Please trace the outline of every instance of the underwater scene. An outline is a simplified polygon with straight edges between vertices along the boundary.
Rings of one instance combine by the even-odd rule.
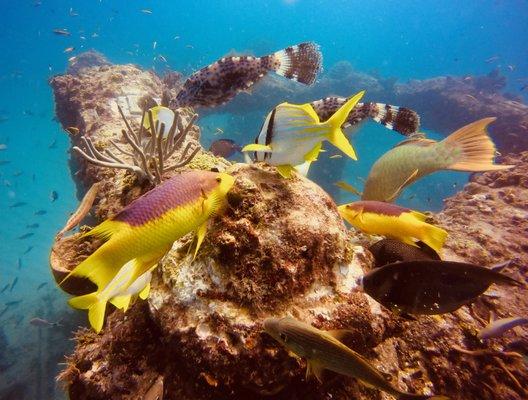
[[[369,400],[408,399],[528,399],[528,6],[525,0],[435,1],[270,0],[266,1],[74,0],[21,0],[4,3],[0,20],[0,211],[0,399],[194,399]]]

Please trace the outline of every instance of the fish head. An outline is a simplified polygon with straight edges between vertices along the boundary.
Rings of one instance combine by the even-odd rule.
[[[355,222],[360,216],[364,208],[360,205],[355,203],[348,203],[350,204],[345,204],[338,207],[338,211],[341,217],[354,226]]]
[[[223,197],[225,197],[227,193],[233,186],[235,181],[234,177],[226,173],[218,173],[215,179],[217,183],[217,190],[219,194]]]
[[[278,342],[288,350],[301,357],[305,357],[309,355],[311,350],[303,345],[304,341],[295,339],[299,337],[298,332],[303,330],[302,324],[290,317],[285,317],[283,318],[267,318],[264,322],[264,331],[274,338]]]

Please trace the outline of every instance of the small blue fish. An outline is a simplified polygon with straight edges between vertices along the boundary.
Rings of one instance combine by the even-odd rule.
[[[22,202],[17,202],[9,206],[9,208],[16,208],[21,207],[27,205],[27,204],[28,203],[20,201]]]
[[[0,160],[0,166],[2,166],[10,163],[12,161],[6,160]]]
[[[17,263],[19,271],[22,267],[22,262],[21,258],[18,258],[18,262]]]
[[[13,300],[15,301],[10,301],[5,303],[5,306],[10,307],[15,306],[21,303],[23,301],[21,300]]]
[[[34,224],[30,224],[26,225],[26,228],[31,229],[35,229],[39,227],[39,224],[37,223],[32,223]]]
[[[47,211],[45,210],[39,210],[34,213],[36,215],[43,215],[47,213]]]
[[[42,282],[44,283],[39,284],[37,288],[37,291],[41,289],[49,283],[45,282]]]
[[[7,283],[9,284],[6,284],[2,290],[1,289],[0,294],[4,293],[10,286],[12,284]]]
[[[17,283],[18,281],[18,277],[15,277],[10,287],[10,291],[11,293]]]
[[[18,237],[17,239],[22,240],[30,237],[34,235],[33,231],[28,233],[24,234]]]
[[[0,313],[0,317],[2,317],[9,309],[9,308],[7,305]]]
[[[58,198],[59,196],[57,191],[52,191],[50,195],[50,198],[51,202],[55,202]]]
[[[24,251],[23,255],[25,255],[29,253],[33,248],[33,246],[28,246],[28,248]]]

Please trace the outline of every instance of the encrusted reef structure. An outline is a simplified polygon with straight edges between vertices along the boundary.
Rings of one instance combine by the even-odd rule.
[[[126,314],[118,310],[110,314],[100,336],[84,328],[75,333],[77,345],[59,378],[72,399],[140,399],[163,377],[163,399],[383,399],[389,397],[350,378],[326,373],[323,385],[314,380],[305,381],[305,362],[292,357],[261,329],[264,317],[289,315],[324,329],[350,329],[346,343],[394,379],[393,383],[402,389],[422,394],[443,393],[454,399],[522,399],[527,395],[528,372],[522,360],[502,353],[512,342],[512,336],[494,340],[487,346],[475,337],[493,307],[500,316],[509,314],[513,300],[526,315],[528,301],[517,288],[507,292],[494,288],[494,297],[486,297],[473,307],[464,307],[453,314],[409,320],[396,316],[356,289],[356,279],[373,264],[366,248],[367,239],[346,229],[330,196],[307,178],[282,179],[273,167],[229,163],[201,151],[186,168],[215,168],[225,170],[237,178],[228,198],[227,212],[211,220],[208,233],[195,261],[191,259],[191,234],[176,242],[155,272],[149,301],[137,301]],[[99,65],[82,69],[77,75],[63,75],[52,79],[59,117],[65,128],[78,126],[80,133],[71,136],[73,144],[78,144],[78,135],[87,135],[103,149],[110,139],[118,140],[123,123],[114,102],[120,102],[130,118],[140,119],[139,100],[146,94],[157,98],[164,88],[161,79],[132,65],[117,66]],[[515,158],[525,169],[480,175],[447,205],[446,210],[434,218],[452,232],[448,256],[489,264],[528,251],[517,231],[508,233],[518,237],[515,244],[493,233],[493,247],[485,246],[486,232],[477,230],[468,236],[464,218],[469,226],[479,206],[502,208],[503,203],[516,212],[484,213],[482,220],[507,217],[503,225],[494,220],[495,229],[527,229],[513,217],[526,224],[526,182],[527,154]],[[102,168],[75,158],[71,164],[81,191],[95,181],[105,181],[96,208],[98,221],[112,215],[149,188],[129,171]],[[76,236],[58,240],[51,255],[55,274],[60,278],[98,245]],[[525,260],[517,259],[507,271],[526,282]],[[457,214],[463,207],[469,207],[462,196],[474,197],[470,215]],[[526,351],[527,331],[516,342],[516,351]],[[88,290],[84,281],[68,289],[76,293]],[[198,141],[199,128],[190,130],[188,141]]]

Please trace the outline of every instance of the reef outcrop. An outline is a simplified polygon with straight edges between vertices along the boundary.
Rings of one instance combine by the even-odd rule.
[[[351,332],[344,342],[394,379],[393,383],[402,389],[425,394],[442,393],[454,399],[502,399],[523,398],[528,381],[528,372],[520,359],[506,357],[500,352],[511,343],[511,336],[493,340],[489,347],[491,355],[479,356],[464,354],[455,349],[486,348],[476,337],[492,304],[501,307],[500,315],[506,314],[508,304],[488,296],[471,307],[464,307],[452,314],[408,320],[393,314],[356,289],[356,279],[373,264],[365,246],[370,242],[365,236],[347,230],[339,216],[334,202],[319,186],[304,178],[282,179],[272,166],[231,164],[202,152],[187,168],[220,168],[237,177],[224,214],[211,220],[205,240],[196,259],[191,259],[192,234],[177,241],[155,272],[149,301],[137,301],[126,314],[118,310],[111,313],[101,335],[82,328],[76,335],[76,349],[67,359],[67,365],[59,377],[72,399],[140,399],[161,376],[164,381],[164,399],[363,399],[382,399],[384,395],[351,379],[327,373],[323,384],[305,380],[305,362],[293,358],[261,329],[265,317],[290,315],[323,329],[347,328]],[[127,99],[130,115],[143,94],[158,97],[163,88],[159,77],[132,66],[99,66],[86,69],[77,77],[66,75],[52,79],[57,103],[57,115],[65,127],[78,126],[82,132],[100,140],[119,137],[122,119],[109,103],[124,95]],[[479,233],[467,235],[467,227],[457,219],[458,207],[462,207],[463,196],[476,196],[480,192],[470,193],[474,184],[498,191],[493,199],[477,200],[472,207],[492,207],[493,201],[512,201],[520,217],[527,194],[524,168],[511,171],[480,175],[452,200],[448,201],[446,210],[433,217],[453,233],[446,255],[486,264],[504,258],[466,250],[479,244]],[[112,215],[146,190],[128,173],[105,169],[77,160],[73,171],[81,187],[86,187],[94,181],[106,181],[96,208],[96,219],[101,220]],[[98,244],[73,238],[60,241],[55,247],[54,262],[64,273]],[[494,289],[494,293],[516,301],[525,312],[528,303],[518,288],[506,293]],[[526,277],[526,271],[512,265],[507,272]],[[513,253],[526,251],[519,239],[518,247],[504,247]],[[527,169],[528,158],[524,153],[518,160]],[[505,245],[496,238],[497,252]],[[188,140],[197,140],[197,127]],[[460,245],[462,239],[468,243],[467,248]],[[506,218],[508,211],[496,217]],[[521,343],[527,336],[524,330]]]

